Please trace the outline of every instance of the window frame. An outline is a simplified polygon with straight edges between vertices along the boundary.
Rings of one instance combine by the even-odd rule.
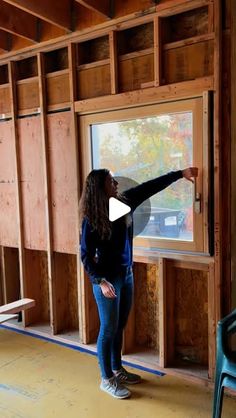
[[[114,122],[160,115],[169,113],[186,112],[191,111],[193,116],[193,166],[199,167],[199,174],[196,180],[196,191],[201,195],[201,211],[198,215],[193,209],[193,241],[184,241],[165,238],[134,237],[134,247],[143,248],[146,254],[147,249],[161,251],[166,250],[182,252],[194,252],[209,255],[209,189],[209,139],[210,135],[209,114],[209,94],[208,92],[196,97],[177,100],[166,101],[161,103],[149,104],[121,109],[117,109],[93,113],[84,115],[80,115],[79,121],[80,129],[80,147],[82,171],[83,182],[92,168],[92,145],[91,130],[90,126],[94,124]]]

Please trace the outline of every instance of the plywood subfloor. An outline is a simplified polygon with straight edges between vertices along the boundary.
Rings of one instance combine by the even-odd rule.
[[[117,400],[100,391],[99,386],[99,375],[96,357],[43,340],[20,334],[13,331],[0,328],[0,376],[0,417],[5,418],[105,418],[205,418],[211,417],[212,393],[209,389],[189,383],[177,378],[169,376],[160,377],[140,370],[144,383],[132,387],[133,397],[128,400]],[[224,405],[223,418],[235,418],[236,403],[234,399],[226,397]]]

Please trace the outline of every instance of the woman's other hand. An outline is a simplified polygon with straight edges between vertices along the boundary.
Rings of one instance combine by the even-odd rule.
[[[196,167],[189,167],[183,170],[182,171],[183,178],[184,178],[192,182],[193,184],[194,182],[193,178],[196,178],[198,175],[198,168]]]
[[[109,282],[107,280],[103,279],[102,284],[101,282],[100,287],[104,296],[108,298],[115,298],[116,296],[115,289],[113,285]]]

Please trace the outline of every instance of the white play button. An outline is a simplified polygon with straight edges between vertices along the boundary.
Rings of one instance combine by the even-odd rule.
[[[131,208],[127,205],[116,199],[112,197],[109,200],[109,220],[112,222],[116,220],[125,215],[131,211]]]

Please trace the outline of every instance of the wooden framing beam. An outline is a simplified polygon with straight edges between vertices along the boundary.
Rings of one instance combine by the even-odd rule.
[[[236,70],[236,4],[234,0],[231,0],[231,17],[232,21],[231,50],[231,115],[235,115],[236,109],[236,84],[235,75],[234,71]],[[231,122],[231,187],[231,230],[235,232],[236,224],[236,183],[234,179],[236,178],[236,169],[234,157],[236,150],[236,125],[234,117],[232,117]],[[236,306],[236,238],[235,234],[231,234],[231,278],[232,282],[231,299],[231,306],[234,307]]]
[[[30,0],[4,0],[4,2],[8,3],[15,7],[31,14],[35,16],[52,24],[62,28],[69,32],[71,31],[71,0],[61,0],[58,2],[51,2],[47,0],[34,1]]]
[[[70,42],[68,50],[69,73],[70,93],[70,103],[72,115],[71,122],[71,130],[73,137],[74,144],[76,151],[76,158],[77,180],[77,202],[79,202],[79,198],[81,194],[79,179],[82,177],[79,157],[78,140],[77,142],[78,134],[78,127],[77,114],[75,113],[74,104],[76,101],[78,88],[77,84],[76,69],[76,49],[75,44],[71,43]],[[84,314],[84,302],[82,293],[83,289],[82,279],[81,274],[81,259],[79,251],[76,256],[77,256],[77,275],[78,307],[79,330],[83,330],[84,325],[83,320],[85,319]],[[79,220],[77,217],[78,224],[76,225],[78,248],[80,239],[79,234]],[[77,214],[79,209],[77,206]]]
[[[215,314],[216,310],[216,306],[217,302],[215,298],[216,295],[215,292],[216,283],[215,278],[214,263],[210,263],[209,266],[208,289],[208,338],[209,340],[208,345],[209,349],[208,356],[208,374],[209,378],[213,379],[214,375],[216,356],[216,338],[217,322]]]
[[[0,18],[0,29],[6,31],[34,42],[38,42],[37,25],[37,18],[25,12],[5,3],[4,1],[0,0],[0,11],[1,9]]]
[[[35,306],[35,300],[26,298],[24,298],[17,301],[4,305],[0,307],[0,314],[14,314],[26,309],[28,309]]]
[[[19,140],[17,118],[17,97],[16,86],[15,67],[15,63],[9,61],[8,66],[10,89],[11,112],[12,118],[12,133],[14,140],[15,169],[16,187],[17,216],[18,230],[18,237],[19,259],[20,288],[20,296],[23,297],[27,296],[27,285],[25,279],[25,261],[24,240],[23,217],[22,194],[20,176],[20,163]],[[27,313],[23,312],[22,320],[24,326],[28,325],[28,317]],[[12,311],[7,313],[13,313]]]
[[[110,0],[100,0],[99,2],[96,0],[76,0],[77,2],[85,7],[90,9],[101,14],[107,18],[109,18],[111,17],[110,6]]]
[[[159,363],[160,367],[164,368],[167,364],[167,317],[166,312],[167,308],[164,302],[166,301],[166,260],[160,257],[159,262],[159,278],[160,282],[159,287],[159,324],[160,322],[159,329],[159,344],[160,348],[159,357]]]
[[[106,110],[127,108],[136,105],[140,105],[143,103],[148,104],[169,101],[169,100],[177,97],[182,99],[202,95],[202,91],[213,90],[213,77],[210,76],[193,80],[156,87],[152,87],[136,91],[128,92],[93,98],[75,102],[75,112],[81,114],[101,112]]]
[[[216,0],[214,4],[215,28],[215,38],[214,61],[214,84],[215,88],[214,99],[214,239],[215,271],[215,292],[216,308],[215,306],[216,324],[222,316],[222,302],[221,298],[222,294],[222,232],[223,228],[222,221],[222,146],[221,141],[222,137],[221,133],[222,127],[221,120],[222,98],[222,83],[221,85],[222,77],[222,24],[221,19],[222,13],[220,0]]]
[[[8,33],[1,30],[0,31],[0,48],[5,51],[10,51],[10,46],[9,37],[10,35]]]
[[[162,83],[162,60],[161,41],[161,20],[159,16],[155,16],[154,21],[154,85],[159,87]]]
[[[169,0],[156,6],[156,10],[160,16],[170,16],[176,14],[185,12],[189,10],[191,10],[205,6],[207,6],[212,3],[213,3],[213,0],[193,0],[189,1],[183,0]]]
[[[44,55],[38,52],[37,59],[38,64],[39,84],[39,92],[41,115],[42,142],[43,154],[44,189],[45,195],[46,222],[47,238],[47,262],[49,281],[49,293],[50,315],[50,323],[52,330],[53,334],[58,334],[58,324],[56,306],[55,274],[55,265],[53,255],[53,237],[52,214],[50,202],[51,202],[51,191],[50,187],[51,181],[50,175],[49,160],[49,148],[48,141],[47,118],[47,103],[45,69]]]
[[[118,92],[118,72],[117,53],[117,41],[116,32],[112,30],[109,34],[109,38],[110,58],[110,63],[111,83],[111,93],[113,94],[117,94]]]
[[[90,39],[106,35],[111,31],[118,30],[124,30],[129,28],[133,26],[136,26],[151,22],[152,22],[153,18],[152,14],[143,15],[137,17],[137,13],[132,13],[128,15],[116,18],[117,19],[107,20],[99,24],[94,27],[93,35],[91,38],[91,27],[85,28],[83,29],[82,33],[78,33],[78,31],[72,33],[70,36],[69,42],[80,42],[90,40]],[[18,55],[22,59],[32,55],[32,52],[36,53],[41,51],[46,52],[54,47],[56,49],[62,47],[66,45],[68,41],[68,35],[64,35],[57,40],[53,38],[54,39],[47,40],[36,45],[31,45],[24,48],[22,46],[20,51],[13,51],[8,53],[4,55],[4,60],[5,62],[12,57],[17,58]]]

